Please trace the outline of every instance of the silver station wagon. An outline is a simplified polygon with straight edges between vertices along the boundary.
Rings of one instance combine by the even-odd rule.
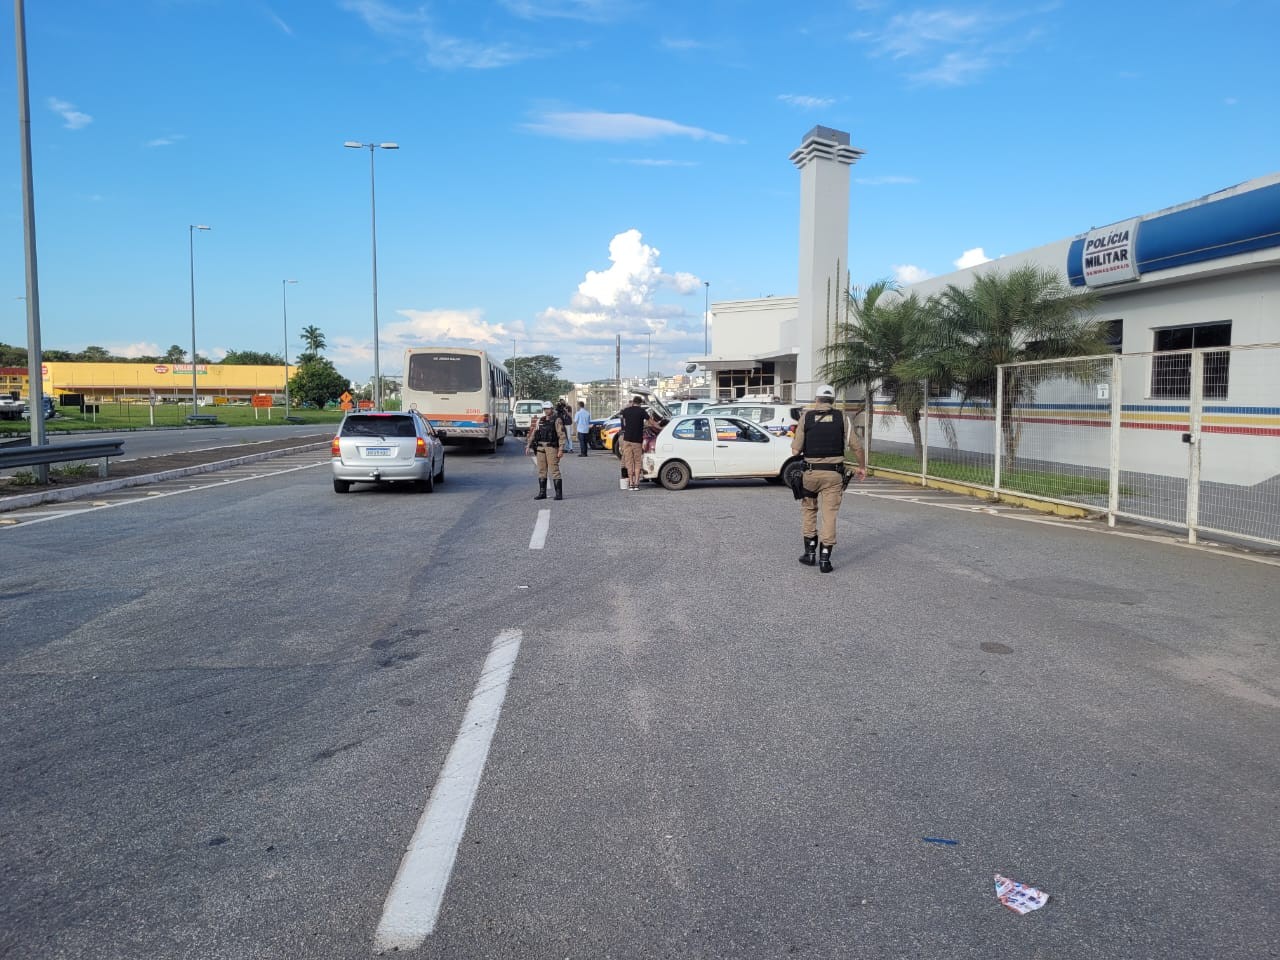
[[[436,483],[444,481],[444,432],[436,430],[415,411],[398,412],[367,412],[349,413],[343,420],[331,445],[333,486],[336,493],[348,493],[352,483],[409,482],[422,492],[432,492]]]

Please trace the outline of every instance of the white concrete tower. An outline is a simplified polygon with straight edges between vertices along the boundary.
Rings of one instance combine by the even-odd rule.
[[[828,312],[833,312],[843,286],[842,279],[848,268],[848,244],[850,177],[849,168],[865,154],[863,150],[850,146],[850,134],[823,126],[816,126],[806,134],[800,147],[789,156],[801,172],[798,311],[797,318],[798,347],[796,373],[797,399],[812,399],[817,372],[824,360],[821,352],[826,343]]]

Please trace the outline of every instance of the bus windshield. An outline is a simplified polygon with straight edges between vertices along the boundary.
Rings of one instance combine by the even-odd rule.
[[[445,394],[478,392],[483,388],[480,356],[421,353],[415,353],[410,356],[406,377],[406,386],[412,390]]]

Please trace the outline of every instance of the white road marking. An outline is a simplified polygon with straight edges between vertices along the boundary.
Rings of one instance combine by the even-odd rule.
[[[417,948],[434,930],[459,846],[479,784],[522,639],[522,631],[509,628],[495,638],[455,740],[391,886],[374,939],[374,951]]]
[[[538,516],[529,545],[529,550],[534,550],[543,549],[549,529],[550,509],[540,509]]]
[[[146,491],[146,497],[151,500],[140,497],[120,500],[99,506],[89,506],[65,512],[43,515],[37,515],[32,519],[21,519],[11,524],[16,527],[25,526],[75,516],[80,516],[87,513],[116,508],[140,503],[153,502],[157,499],[223,486],[225,481],[218,481],[198,486],[184,486],[178,489],[163,492],[153,491]],[[285,469],[268,474],[243,477],[225,482],[238,483],[270,476],[277,476],[323,465],[329,462],[325,461]],[[168,484],[176,481],[161,481]]]

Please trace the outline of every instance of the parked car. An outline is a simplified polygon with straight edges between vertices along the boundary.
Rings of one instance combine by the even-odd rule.
[[[42,396],[42,405],[44,412],[44,418],[46,421],[57,417],[57,412],[53,398],[49,396]],[[21,418],[25,420],[30,420],[30,401],[25,401],[22,405]]]
[[[704,414],[672,419],[658,435],[651,450],[643,455],[644,478],[657,481],[669,490],[683,490],[691,481],[699,480],[758,477],[773,483],[790,482],[792,473],[803,470],[803,459],[791,454],[790,437],[773,434],[744,418]]]
[[[513,436],[526,436],[533,424],[542,414],[542,400],[517,400],[513,406],[514,429]]]
[[[690,399],[686,400],[668,401],[667,405],[672,412],[673,417],[700,413],[706,408],[715,404],[715,401],[707,399]]]
[[[352,483],[409,482],[423,492],[432,492],[436,483],[443,482],[445,464],[444,431],[435,430],[417,411],[397,412],[352,412],[345,416],[331,445],[333,486],[336,493],[348,493]]]
[[[720,403],[706,407],[700,412],[710,416],[728,416],[745,418],[762,427],[771,433],[782,436],[793,436],[804,406],[795,403],[744,401],[739,400]]]

